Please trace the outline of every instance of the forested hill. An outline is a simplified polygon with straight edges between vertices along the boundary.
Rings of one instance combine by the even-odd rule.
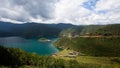
[[[73,37],[80,36],[85,36],[88,35],[86,36],[91,35],[89,36],[93,35],[91,36],[100,35],[105,36],[106,35],[110,35],[108,36],[113,35],[120,35],[120,24],[112,24],[110,25],[95,25],[81,26],[76,27],[65,29],[67,30],[62,31],[60,35],[63,36],[75,36]]]
[[[97,35],[108,36],[112,36],[110,35],[115,36],[120,36],[120,24],[113,24],[111,25],[107,25],[102,28],[99,29],[92,33],[93,35]]]
[[[32,38],[44,36],[58,36],[61,31],[68,28],[75,26],[71,24],[62,24],[64,23],[56,24],[49,24],[35,23],[31,23],[19,24],[15,24],[8,22],[1,22],[0,20],[0,37],[13,36],[19,36],[27,38]]]

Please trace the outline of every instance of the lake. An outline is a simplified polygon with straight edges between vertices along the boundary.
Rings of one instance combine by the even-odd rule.
[[[26,39],[19,37],[6,37],[4,38],[0,38],[0,45],[2,45],[6,47],[9,47],[20,48],[28,52],[36,53],[42,55],[51,55],[60,51],[55,47],[54,48],[53,42],[58,38],[51,38],[53,37],[49,38],[51,41],[52,42],[41,42],[37,40],[39,39]]]

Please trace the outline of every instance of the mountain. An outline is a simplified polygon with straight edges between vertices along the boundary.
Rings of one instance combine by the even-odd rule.
[[[112,24],[108,25],[94,25],[84,26],[82,29],[80,25],[78,29],[78,26],[77,28],[73,27],[75,28],[69,28],[62,33],[62,37],[57,40],[55,43],[56,46],[64,49],[69,49],[77,51],[80,53],[83,53],[87,55],[96,56],[120,56],[119,51],[120,53],[120,41],[119,43],[120,39],[120,24]],[[78,37],[74,37],[77,35],[78,35]],[[63,37],[64,35],[67,37]],[[71,37],[68,35],[72,35]]]
[[[74,35],[75,37],[78,36],[82,36],[90,34],[94,32],[98,29],[103,27],[105,25],[88,25],[84,26],[78,26],[72,27],[62,31],[60,34],[60,36],[70,36],[71,34],[72,38]]]
[[[0,21],[0,37],[16,36],[19,36],[27,38],[36,38],[34,37],[38,38],[36,37],[47,36],[59,36],[59,33],[63,30],[74,26],[75,25],[69,24],[62,24],[64,23],[56,24],[49,24],[35,23],[31,22],[33,23],[18,24],[14,24],[9,22],[4,22]]]
[[[76,27],[72,27],[62,31],[60,34],[60,36],[67,36],[72,35],[70,36],[80,35],[80,34],[85,26],[74,26]]]
[[[108,36],[109,34],[109,36],[113,35],[111,36],[115,35],[119,36],[120,34],[120,24],[111,24],[107,25],[92,25],[82,26],[78,26],[72,27],[62,31],[60,34],[60,36],[68,36],[66,37],[71,36],[71,37],[84,36],[88,36],[86,35],[92,36],[90,35],[95,36],[97,35],[106,36],[104,35]]]

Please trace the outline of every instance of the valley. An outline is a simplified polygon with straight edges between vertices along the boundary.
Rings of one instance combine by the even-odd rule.
[[[0,68],[120,68],[120,0],[0,0]]]
[[[44,30],[45,33],[39,34],[39,31],[35,36],[33,30],[27,30],[23,31],[27,35],[19,35],[19,31],[18,30],[18,34],[14,35],[15,34],[11,30],[12,35],[6,35],[6,33],[0,34],[1,38],[0,39],[0,54],[2,58],[0,60],[3,62],[0,62],[0,66],[3,68],[14,68],[12,67],[21,68],[40,68],[38,67],[45,68],[120,68],[120,41],[120,25],[118,24],[103,25],[75,26],[76,25],[69,26],[70,24],[62,24],[62,26],[64,25],[64,29],[62,29],[57,26],[55,27],[53,23],[53,25],[51,24],[52,27],[49,28],[52,28],[54,27],[61,30],[56,32],[56,30],[54,35],[53,32],[48,30]],[[40,33],[43,28],[41,30],[39,25],[39,28],[35,28],[35,31],[38,30],[40,29]],[[30,28],[34,27],[32,26],[34,25],[30,26],[28,27]],[[1,29],[3,30],[7,29],[5,28]],[[47,28],[45,27],[45,29],[49,29]],[[46,26],[48,25],[43,24]],[[9,56],[10,58],[6,57]]]

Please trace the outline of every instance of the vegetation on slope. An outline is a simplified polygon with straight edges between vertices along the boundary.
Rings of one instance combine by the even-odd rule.
[[[103,25],[89,25],[87,26],[78,26],[70,28],[67,29],[62,31],[60,34],[61,37],[67,37],[71,35],[72,37],[81,36],[87,35],[92,33],[96,31],[98,29],[103,27]]]
[[[114,24],[110,25],[107,25],[102,28],[99,29],[92,33],[92,35],[96,35],[109,36],[120,36],[120,24]]]
[[[13,48],[5,48],[1,46],[0,47],[0,66],[3,67],[5,66],[8,67],[12,68],[17,67],[15,68],[21,67],[21,68],[25,66],[33,67],[46,68],[75,68],[73,67],[77,68],[80,68],[81,67],[79,63],[73,60],[67,61],[66,61],[62,59],[56,59],[52,57],[48,56],[40,56],[36,54],[33,54],[27,53],[19,49]]]
[[[78,28],[73,27],[75,28],[70,28],[61,32],[61,38],[60,38],[53,44],[55,44],[57,48],[58,47],[63,49],[63,51],[62,51],[54,57],[66,59],[69,60],[69,59],[71,60],[72,59],[68,57],[69,58],[65,57],[65,56],[74,51],[75,51],[79,52],[79,56],[76,56],[76,58],[71,58],[73,59],[79,62],[80,63],[93,63],[95,65],[99,64],[100,63],[102,64],[100,65],[104,65],[100,67],[103,68],[102,67],[108,68],[112,67],[115,68],[119,68],[119,67],[120,64],[118,64],[118,66],[116,66],[117,64],[116,63],[118,63],[120,63],[120,55],[119,53],[120,53],[120,24],[112,24],[110,25],[105,25],[107,26],[101,25],[93,25],[85,26],[82,28],[80,28],[76,27]],[[109,66],[105,66],[106,63]],[[94,68],[92,64],[92,66],[91,68]],[[114,63],[115,61],[115,64],[116,65],[114,65],[113,61]],[[99,68],[99,67],[95,67],[95,68]],[[61,56],[62,54],[62,58]]]
[[[84,27],[85,26],[75,26],[77,27],[72,27],[62,31],[60,34],[61,38],[63,35],[64,37],[67,36],[71,35],[72,36],[79,35]]]
[[[85,35],[89,35],[99,29],[105,26],[103,25],[88,25],[87,27],[86,25],[80,33],[80,35],[83,35],[81,36]]]
[[[0,68],[119,68],[120,66],[117,64],[114,65],[106,64],[86,63],[77,62],[78,59],[79,61],[82,59],[77,58],[76,60],[72,59],[74,60],[70,59],[72,60],[67,60],[59,58],[54,58],[50,56],[42,56],[35,54],[27,53],[21,50],[22,49],[11,48],[7,48],[0,46]],[[84,57],[83,59],[85,59]]]
[[[120,42],[120,37],[97,37],[99,38],[93,37],[83,37],[71,38],[73,39],[65,38],[66,37],[58,39],[55,43],[56,46],[64,48],[71,49],[77,51],[81,53],[83,53],[87,55],[96,56],[110,56],[108,57],[115,56],[120,56],[119,52],[120,54],[120,44],[119,40]]]
[[[70,37],[84,36],[99,36],[97,35],[106,36],[119,36],[120,34],[120,24],[113,24],[109,25],[92,25],[84,26],[80,26],[69,28],[61,32],[60,36],[65,37],[69,37],[72,36]]]
[[[56,57],[54,54],[54,57],[58,59],[61,58],[59,59],[70,60],[75,60],[79,62],[81,65],[81,63],[85,63],[86,66],[92,65],[89,67],[93,68],[119,68],[120,66],[120,57],[102,57],[88,56],[82,56],[84,55],[77,56],[73,58],[67,57],[65,56],[72,52],[75,50],[65,49],[56,54]],[[97,67],[95,67],[95,66],[96,66]],[[98,67],[98,66],[99,66],[100,67]]]

